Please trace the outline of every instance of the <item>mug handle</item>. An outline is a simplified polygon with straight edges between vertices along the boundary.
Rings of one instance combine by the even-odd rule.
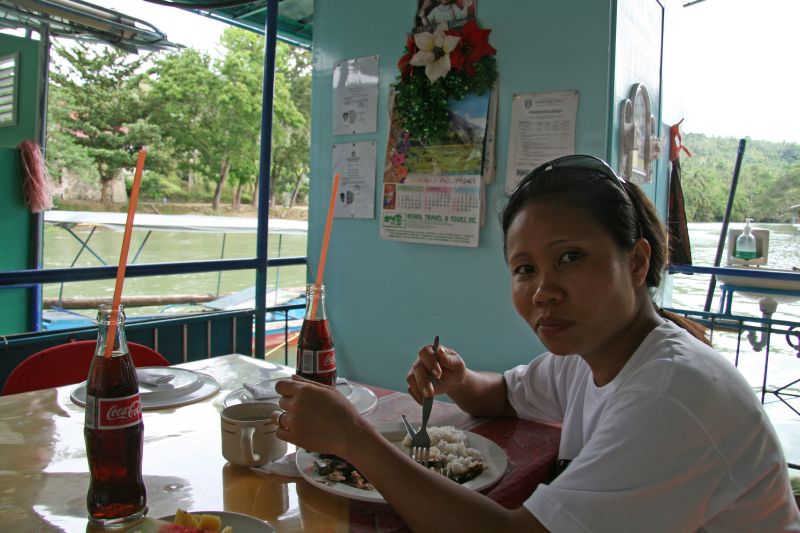
[[[247,426],[242,430],[240,444],[242,454],[246,462],[253,463],[260,460],[260,455],[254,452],[253,439],[256,428],[253,426]]]

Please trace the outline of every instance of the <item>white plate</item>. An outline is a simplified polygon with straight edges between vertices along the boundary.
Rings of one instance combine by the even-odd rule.
[[[355,383],[348,382],[337,384],[337,390],[350,400],[359,412],[361,414],[365,414],[374,409],[377,404],[377,397],[370,389]],[[227,395],[223,403],[224,407],[237,404],[261,401],[274,403],[274,398],[258,400],[254,400],[249,392],[245,388],[240,388],[233,391]],[[276,379],[285,379],[290,376],[284,376]],[[276,394],[275,399],[279,396]]]
[[[213,377],[209,375],[197,372],[190,371],[198,376],[200,385],[197,387],[192,387],[181,393],[173,396],[161,397],[141,393],[141,402],[142,410],[152,410],[164,408],[181,406],[201,400],[214,394],[219,390],[220,386],[219,382]],[[81,406],[85,406],[86,391],[86,381],[75,387],[71,392],[70,397],[74,403]]]
[[[467,445],[480,451],[487,467],[480,475],[462,485],[476,491],[480,491],[493,485],[502,478],[509,462],[505,451],[492,441],[480,435],[461,429],[467,437]],[[320,455],[298,448],[296,455],[296,462],[302,477],[324,491],[352,499],[376,503],[387,503],[377,490],[362,490],[343,483],[331,483],[325,477],[318,474],[314,468],[314,461]],[[399,447],[406,433],[401,424],[383,424],[377,427],[382,435]]]
[[[239,513],[222,511],[190,511],[191,514],[205,514],[217,516],[221,519],[223,528],[229,526],[232,528],[235,533],[271,533],[275,531],[271,526],[262,520],[251,516]],[[175,515],[168,515],[158,519],[173,523]]]

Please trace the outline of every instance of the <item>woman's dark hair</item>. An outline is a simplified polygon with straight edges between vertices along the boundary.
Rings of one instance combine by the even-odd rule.
[[[518,213],[530,203],[546,200],[552,200],[586,211],[603,227],[622,250],[630,250],[639,238],[645,238],[650,245],[651,253],[646,282],[651,291],[659,286],[668,258],[667,234],[653,204],[640,188],[619,178],[613,170],[600,160],[586,156],[569,156],[570,164],[558,164],[569,158],[563,158],[537,168],[524,177],[509,198],[501,216],[504,255],[507,261],[506,240],[509,228]],[[708,343],[704,328],[699,324],[688,319],[656,307],[660,315],[674,322],[702,341]],[[580,165],[581,158],[589,163],[585,166]]]

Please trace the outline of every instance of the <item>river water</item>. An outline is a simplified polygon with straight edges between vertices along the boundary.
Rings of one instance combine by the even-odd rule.
[[[231,234],[224,237],[220,234],[162,231],[153,232],[148,236],[145,231],[133,230],[129,263],[147,263],[253,257],[257,237],[253,234]],[[125,285],[125,295],[158,294],[214,294],[220,296],[255,285],[254,275],[238,272],[224,272],[127,279]],[[81,243],[61,228],[47,224],[45,231],[45,268],[102,265],[101,261],[87,250],[81,251]],[[800,265],[800,232],[792,224],[770,225],[753,226],[770,230],[769,268],[786,269]],[[667,304],[673,307],[703,310],[710,279],[708,275],[673,275],[672,280],[672,302]],[[721,223],[694,223],[689,225],[694,265],[713,266]],[[113,280],[87,282],[46,285],[44,296],[110,296],[113,292]],[[100,228],[91,237],[90,246],[106,264],[116,265],[122,233]],[[306,237],[301,235],[271,235],[268,240],[269,257],[305,256],[306,252]],[[306,280],[305,265],[268,270],[268,287],[304,287]],[[733,310],[735,314],[760,316],[756,300],[738,296],[734,299]],[[779,306],[775,318],[800,322],[800,303]],[[89,236],[89,228],[76,228],[75,232],[85,241]],[[712,309],[718,309],[720,290],[716,288]],[[146,243],[137,258],[135,253],[146,237]]]
[[[255,257],[256,235],[244,233],[227,234],[204,232],[170,231],[148,231],[133,229],[129,254],[129,264],[210,260]],[[47,223],[44,236],[44,268],[82,267],[108,265],[117,266],[123,233],[100,227],[91,235],[91,227],[76,226],[72,231],[84,241],[88,241],[91,250],[83,249],[81,242],[62,228]],[[123,295],[199,294],[221,296],[255,286],[255,275],[251,272],[232,271],[219,273],[215,272],[126,279]],[[98,297],[112,297],[114,288],[114,279],[59,284],[46,284],[43,289],[43,297],[48,298],[89,296]],[[270,234],[268,240],[269,258],[306,256],[306,235]],[[267,284],[269,288],[305,287],[306,281],[306,266],[301,265],[267,269]],[[184,306],[175,306],[165,309],[162,305],[127,309],[128,316],[191,311]],[[80,311],[84,316],[94,317],[96,310]]]
[[[800,362],[798,351],[790,346],[783,335],[772,335],[770,339],[770,352],[767,366],[766,349],[755,350],[744,335],[740,337],[735,333],[715,332],[713,342],[715,348],[734,362],[738,346],[740,350],[738,366],[755,390],[760,392],[764,381],[765,367],[768,371],[766,379],[767,389],[773,389],[787,384],[800,377]],[[800,265],[800,230],[791,224],[755,224],[754,228],[769,230],[769,256],[767,268],[788,270]],[[701,274],[688,275],[677,274],[671,276],[671,303],[665,302],[668,306],[679,309],[703,310],[712,276]],[[693,263],[697,266],[713,266],[722,223],[691,223],[689,227]],[[731,314],[752,317],[762,317],[757,295],[734,293]],[[800,299],[790,303],[779,303],[773,319],[800,323]],[[717,311],[720,305],[721,291],[717,282],[710,311]],[[767,394],[765,400],[780,405],[775,396]],[[721,266],[726,266],[727,250],[723,250]],[[783,414],[798,418],[795,414],[784,408]],[[740,229],[744,224],[733,225],[729,227]],[[793,343],[799,342],[795,336]]]

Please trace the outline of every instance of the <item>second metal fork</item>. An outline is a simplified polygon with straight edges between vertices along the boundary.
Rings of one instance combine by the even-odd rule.
[[[416,434],[411,440],[409,455],[417,462],[427,466],[429,458],[430,446],[430,438],[426,428],[432,408],[433,396],[423,399],[423,404],[422,423]],[[436,335],[433,346],[434,358],[439,346],[439,337]],[[429,375],[431,382],[435,387],[435,379],[432,373]]]

